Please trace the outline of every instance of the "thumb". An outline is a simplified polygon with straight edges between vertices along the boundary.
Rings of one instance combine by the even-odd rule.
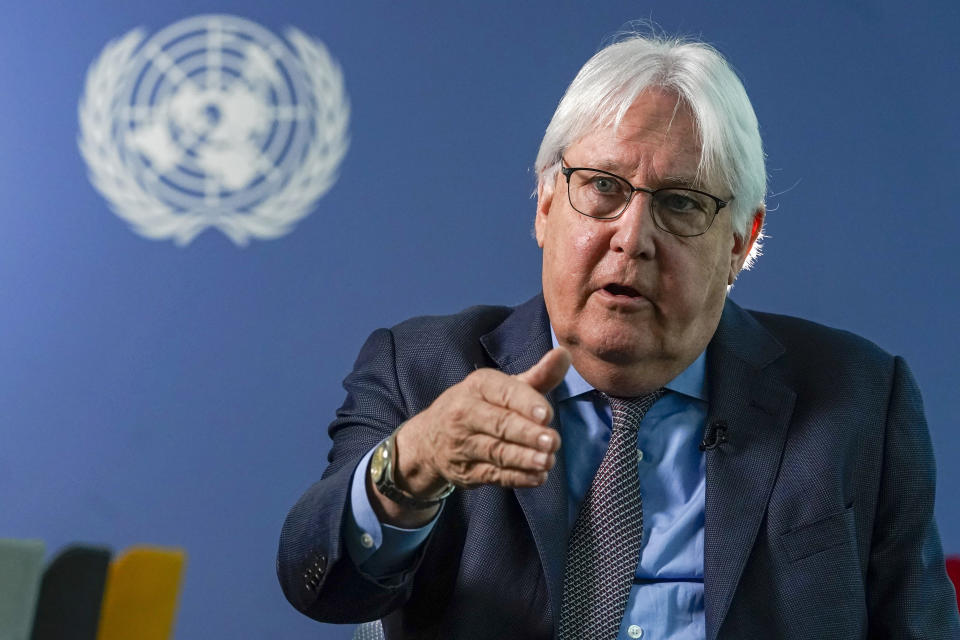
[[[571,363],[570,353],[562,347],[557,347],[546,353],[537,364],[516,377],[525,382],[541,393],[546,394],[561,382]]]

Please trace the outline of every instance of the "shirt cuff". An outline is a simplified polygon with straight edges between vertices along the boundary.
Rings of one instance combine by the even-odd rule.
[[[370,576],[381,578],[403,571],[420,546],[430,534],[443,507],[442,503],[436,516],[424,526],[414,529],[407,529],[380,523],[370,503],[366,488],[366,472],[374,450],[370,450],[360,461],[353,474],[348,512],[345,522],[345,543],[349,556],[357,567]]]

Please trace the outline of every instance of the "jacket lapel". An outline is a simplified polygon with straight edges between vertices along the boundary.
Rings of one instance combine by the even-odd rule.
[[[557,463],[544,485],[531,489],[516,489],[515,493],[530,527],[544,571],[555,630],[560,609],[567,542],[567,499],[566,476],[562,456],[557,456]],[[491,358],[505,374],[515,375],[527,370],[539,361],[552,347],[550,328],[542,294],[518,307],[501,325],[481,338],[481,342]],[[559,430],[556,402],[551,393],[547,395],[554,409],[553,428]]]
[[[727,441],[706,452],[705,549],[704,554],[706,640],[715,640],[731,602],[758,533],[776,476],[796,395],[783,381],[776,379],[775,366],[770,366],[784,351],[783,347],[750,315],[728,299],[716,333],[708,348],[709,411],[706,424],[707,437],[721,425],[726,427]]]

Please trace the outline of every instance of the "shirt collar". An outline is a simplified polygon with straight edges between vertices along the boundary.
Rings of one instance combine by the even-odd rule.
[[[706,402],[708,401],[706,373],[706,349],[687,368],[663,386],[668,390],[683,394]],[[594,387],[587,382],[572,365],[568,370],[562,382],[553,393],[557,402],[593,391]],[[553,347],[558,347],[558,342],[551,326],[551,336]]]

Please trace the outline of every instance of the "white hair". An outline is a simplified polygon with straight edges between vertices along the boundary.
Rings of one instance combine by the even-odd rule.
[[[767,182],[764,154],[756,116],[742,83],[722,55],[709,44],[677,38],[631,34],[626,38],[604,47],[583,66],[563,96],[547,128],[537,156],[535,168],[540,186],[552,190],[563,154],[567,148],[595,129],[618,125],[632,104],[644,90],[653,87],[674,91],[691,110],[701,144],[701,154],[697,179],[706,183],[722,185],[734,196],[729,205],[734,231],[742,239],[749,239],[755,211],[764,206]],[[758,241],[745,262],[745,269],[758,254]]]

